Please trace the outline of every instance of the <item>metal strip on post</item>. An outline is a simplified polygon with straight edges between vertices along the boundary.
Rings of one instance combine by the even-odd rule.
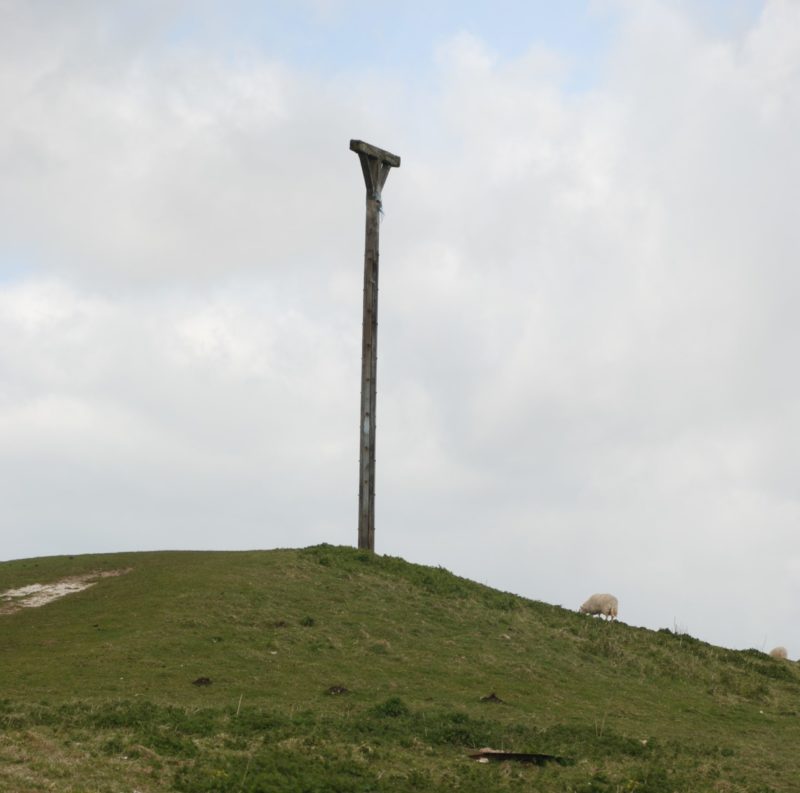
[[[363,309],[360,436],[358,548],[374,551],[376,414],[378,277],[379,269],[379,233],[382,190],[391,168],[400,166],[400,157],[358,140],[350,140],[350,149],[358,154],[365,182],[366,192],[366,212]]]

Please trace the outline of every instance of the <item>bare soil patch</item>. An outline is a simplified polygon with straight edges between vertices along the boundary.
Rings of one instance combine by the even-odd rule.
[[[71,576],[52,583],[44,584],[37,583],[16,589],[11,589],[0,593],[0,614],[9,614],[14,613],[24,608],[31,608],[40,607],[67,595],[87,589],[102,579],[127,574],[132,568],[103,571],[96,571],[79,576]]]

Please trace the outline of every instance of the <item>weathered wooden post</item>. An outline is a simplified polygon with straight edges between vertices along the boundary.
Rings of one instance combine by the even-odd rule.
[[[374,551],[376,399],[379,235],[382,190],[391,168],[400,166],[400,157],[358,140],[350,140],[350,149],[358,154],[364,177],[366,189],[366,216],[363,309],[360,446],[359,518],[358,532],[358,548]]]

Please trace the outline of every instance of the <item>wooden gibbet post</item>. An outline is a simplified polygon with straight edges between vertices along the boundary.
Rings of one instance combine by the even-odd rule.
[[[366,218],[364,272],[360,436],[360,460],[358,548],[374,551],[376,414],[377,334],[379,252],[379,232],[382,190],[391,168],[400,166],[400,157],[359,140],[350,140],[350,149],[358,154],[363,173],[366,190]]]

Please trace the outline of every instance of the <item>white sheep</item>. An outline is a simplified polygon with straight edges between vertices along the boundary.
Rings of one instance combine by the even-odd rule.
[[[770,651],[769,655],[774,658],[783,660],[787,659],[788,655],[786,648],[782,646],[777,646]]]
[[[616,597],[610,594],[594,594],[580,607],[579,612],[583,614],[598,615],[608,618],[612,620],[617,618],[618,612],[618,601]]]

